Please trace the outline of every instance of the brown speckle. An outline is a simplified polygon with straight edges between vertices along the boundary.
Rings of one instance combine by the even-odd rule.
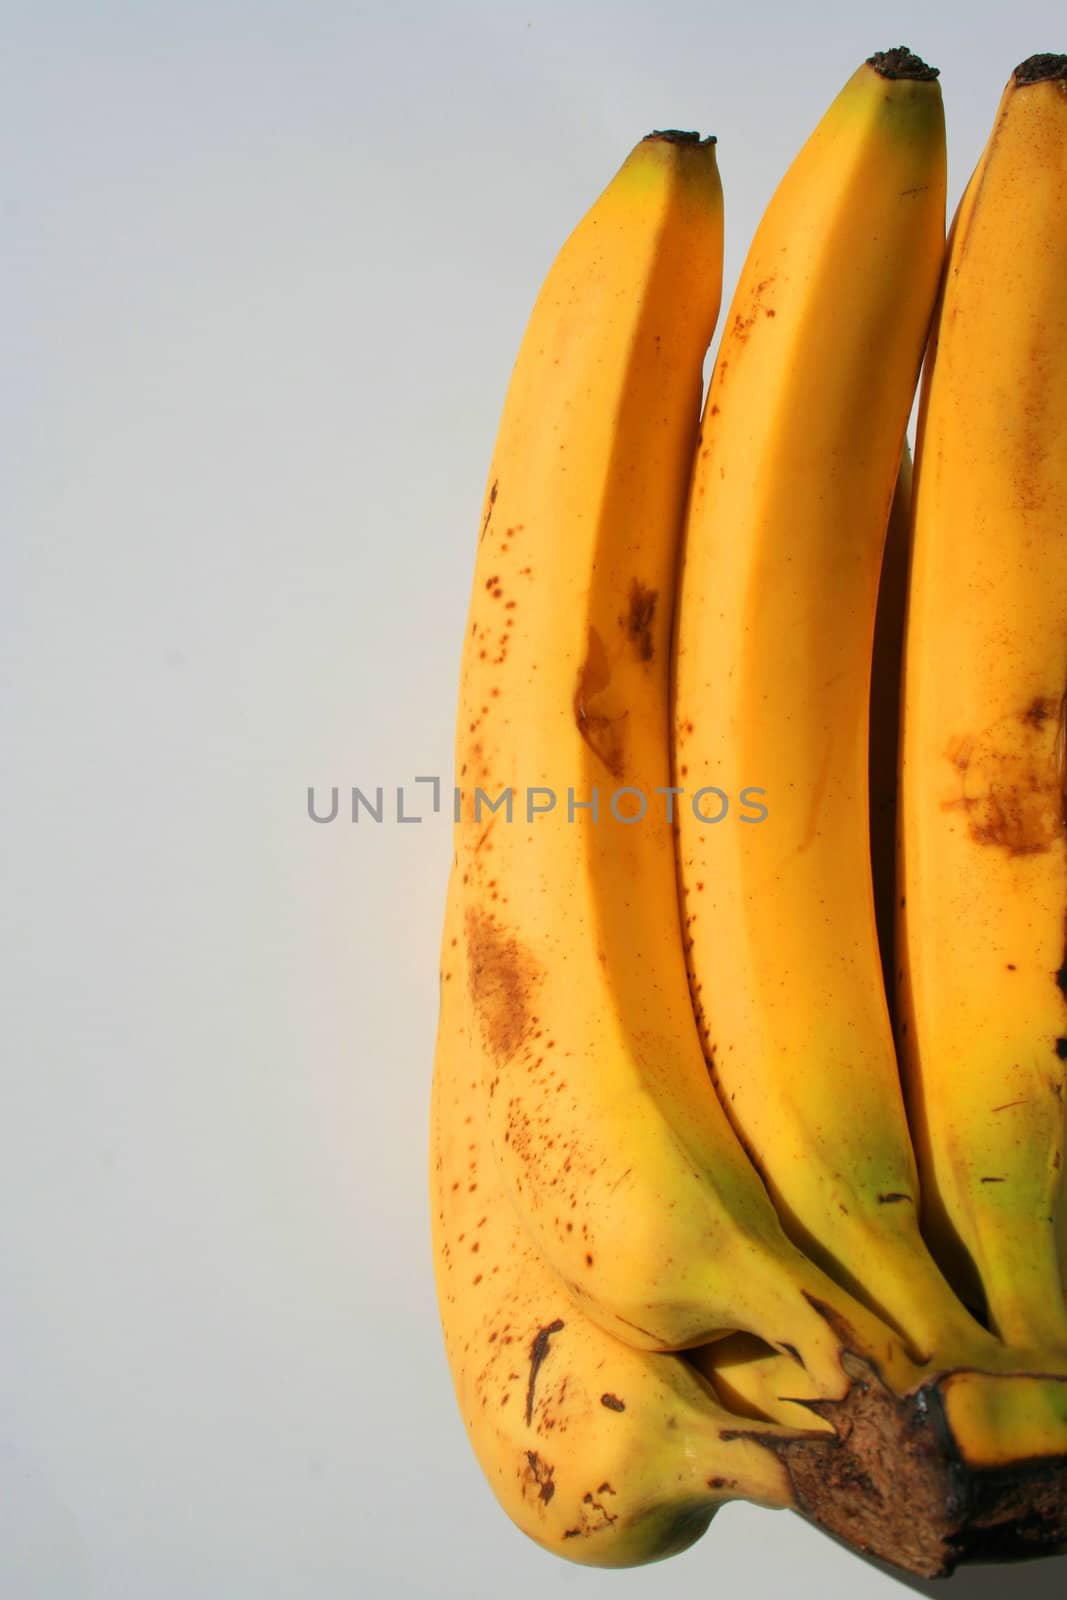
[[[1055,715],[1056,707],[1055,703],[1046,698],[1035,697],[1027,708],[1021,715],[1023,722],[1035,727],[1039,728],[1048,720]]]
[[[613,1394],[606,1393],[601,1395],[601,1404],[608,1409],[620,1413],[625,1411],[626,1407],[624,1402],[618,1397]]]
[[[543,1460],[536,1451],[527,1451],[526,1456],[526,1467],[521,1474],[523,1496],[533,1495],[546,1506],[551,1500],[555,1492],[555,1486],[553,1481],[554,1467]]]
[[[653,657],[652,627],[658,596],[656,591],[647,588],[634,578],[630,587],[627,613],[618,619],[637,657],[640,661],[650,661]]]
[[[487,506],[479,538],[479,543],[484,539],[489,527],[493,510],[498,494],[499,480],[495,478],[489,491]]]

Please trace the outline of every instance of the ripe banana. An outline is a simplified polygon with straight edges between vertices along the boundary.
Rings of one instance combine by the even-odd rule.
[[[919,1236],[917,1183],[884,988],[873,905],[868,802],[868,698],[878,582],[889,510],[942,260],[945,192],[944,122],[936,74],[906,51],[892,51],[861,66],[838,95],[785,176],[761,221],[742,271],[707,395],[686,524],[675,646],[675,783],[694,789],[715,784],[729,795],[759,785],[768,814],[758,826],[679,807],[679,863],[692,994],[711,1071],[732,1122],[766,1181],[787,1231],[808,1255],[902,1332],[923,1360],[956,1363],[996,1359],[992,1343],[944,1281]]]
[[[683,599],[677,627],[677,780],[670,782],[670,657],[677,561],[697,438],[701,363],[719,308],[723,216],[712,142],[661,133],[641,142],[562,249],[534,308],[509,389],[485,499],[461,671],[455,848],[441,966],[441,1012],[432,1104],[433,1249],[448,1356],[470,1439],[497,1495],[519,1526],[549,1549],[593,1565],[635,1565],[686,1547],[728,1496],[793,1507],[854,1544],[920,1574],[948,1571],[961,1560],[1037,1552],[1067,1541],[1067,1346],[1034,1331],[1014,1349],[977,1324],[940,1275],[917,1232],[916,1182],[881,972],[895,719],[891,687],[867,711],[872,648],[892,681],[900,651],[906,417],[943,248],[943,127],[933,76],[903,49],[871,60],[836,101],[777,194],[751,253],[712,383],[691,491]],[[689,797],[723,783],[746,815],[746,788],[764,787],[767,822],[697,828]],[[1050,497],[1061,503],[1061,481],[1039,456],[1064,444],[1035,417],[1031,428]],[[898,482],[875,625],[882,545],[895,472]],[[707,1072],[694,1005],[713,1053],[721,1101]],[[1045,374],[1046,397],[1063,395],[1062,377]]]
[[[471,1050],[487,1094],[489,1135],[507,1192],[537,1248],[587,1315],[636,1347],[679,1350],[740,1328],[799,1355],[821,1394],[841,1398],[850,1383],[841,1361],[843,1343],[863,1350],[900,1389],[922,1377],[893,1333],[838,1290],[789,1243],[710,1086],[690,1006],[679,921],[672,833],[664,791],[669,789],[668,673],[674,568],[699,409],[702,360],[718,313],[723,215],[713,143],[660,134],[642,141],[562,249],[537,300],[509,388],[485,500],[462,666],[456,766],[464,801],[455,836],[463,924],[470,954]],[[501,808],[486,815],[478,790]]]
[[[704,1532],[719,1504],[743,1497],[772,1508],[793,1503],[787,1469],[771,1449],[746,1435],[737,1418],[717,1403],[707,1385],[683,1357],[634,1351],[581,1315],[531,1245],[503,1192],[486,1136],[486,1093],[468,1046],[469,981],[467,944],[459,880],[452,879],[442,950],[441,1013],[431,1107],[431,1192],[434,1259],[447,1354],[469,1440],[500,1504],[522,1531],[551,1551],[575,1561],[600,1566],[625,1566],[662,1559],[687,1547]],[[794,1431],[764,1428],[767,1442],[798,1437]]]
[[[1018,68],[1003,95],[993,132],[957,211],[923,389],[918,438],[902,721],[899,962],[902,1055],[931,1235],[962,1284],[979,1279],[992,1324],[1006,1342],[1067,1353],[1067,1321],[1054,1218],[1062,1206],[1067,1042],[1067,841],[1064,824],[1065,700],[1067,665],[1067,57],[1039,57]]]

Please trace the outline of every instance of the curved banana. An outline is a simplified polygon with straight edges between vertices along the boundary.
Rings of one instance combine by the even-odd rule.
[[[447,1353],[463,1419],[476,1456],[501,1506],[523,1532],[554,1553],[587,1565],[625,1566],[658,1560],[684,1549],[702,1535],[720,1503],[739,1496],[773,1508],[793,1504],[787,1468],[770,1450],[745,1434],[740,1420],[717,1404],[708,1386],[683,1357],[634,1351],[577,1312],[524,1233],[502,1188],[485,1135],[486,1096],[468,1047],[468,959],[459,881],[453,878],[443,941],[440,1020],[431,1109],[431,1183],[434,1262]],[[796,1438],[795,1431],[763,1429],[766,1440]]]
[[[787,1231],[816,1261],[899,1329],[923,1357],[952,1363],[989,1357],[993,1342],[952,1293],[919,1238],[917,1183],[882,976],[872,894],[868,797],[868,698],[878,581],[889,510],[938,279],[944,243],[945,150],[943,112],[936,75],[913,55],[897,50],[861,66],[835,100],[781,182],[757,230],[734,297],[707,397],[688,510],[675,647],[675,781],[694,796],[679,807],[678,843],[691,987],[711,1072],[733,1123],[767,1183]],[[763,820],[696,798],[712,784],[730,797],[759,794]]]
[[[691,1010],[682,950],[669,805],[669,646],[675,561],[699,408],[702,360],[718,313],[723,213],[713,145],[690,136],[658,135],[642,141],[562,249],[537,300],[513,373],[491,468],[462,664],[456,762],[463,811],[454,833],[473,1002],[469,1043],[488,1095],[489,1133],[505,1186],[537,1248],[587,1315],[637,1347],[681,1350],[737,1328],[798,1351],[823,1394],[841,1396],[849,1382],[841,1364],[842,1339],[815,1301],[834,1303],[857,1343],[904,1387],[918,1378],[896,1336],[838,1291],[790,1245],[710,1086]]]
[[[957,212],[920,410],[903,703],[899,949],[903,1062],[922,1171],[929,1227],[946,1261],[981,1283],[992,1324],[1006,1342],[1067,1352],[1067,1313],[1057,1252],[1056,1208],[1062,1206],[1067,1052],[1067,840],[1064,818],[1067,609],[1067,57],[1040,57],[1016,70],[1003,95],[995,127]]]

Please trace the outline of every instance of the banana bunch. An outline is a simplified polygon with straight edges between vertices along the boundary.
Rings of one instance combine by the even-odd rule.
[[[689,1546],[731,1497],[798,1512],[854,1546],[917,1574],[941,1574],[968,1560],[1036,1555],[1067,1547],[1067,1192],[1063,1180],[1067,1069],[1067,834],[1064,823],[1067,621],[1067,57],[1036,56],[1016,70],[946,243],[946,135],[937,74],[903,47],[871,57],[844,86],[785,175],[757,229],[728,312],[701,414],[703,362],[720,314],[724,214],[714,141],[671,130],[643,139],[561,249],[539,294],[514,367],[482,508],[458,699],[455,848],[443,939],[431,1119],[432,1242],[446,1350],[468,1435],[496,1497],[524,1533],[569,1560],[611,1567],[657,1560]],[[904,435],[923,367],[914,472]]]

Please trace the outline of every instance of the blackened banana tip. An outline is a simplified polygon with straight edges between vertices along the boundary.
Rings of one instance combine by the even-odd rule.
[[[701,136],[699,132],[673,129],[655,129],[645,138],[662,140],[673,143],[686,144],[713,145],[717,143],[716,135]]]
[[[1031,56],[1015,67],[1013,75],[1016,85],[1025,86],[1039,82],[1052,80],[1067,81],[1067,54],[1040,53]]]
[[[890,50],[876,53],[867,59],[867,63],[884,78],[894,80],[932,81],[937,79],[940,69],[929,65],[907,47],[903,45]]]

